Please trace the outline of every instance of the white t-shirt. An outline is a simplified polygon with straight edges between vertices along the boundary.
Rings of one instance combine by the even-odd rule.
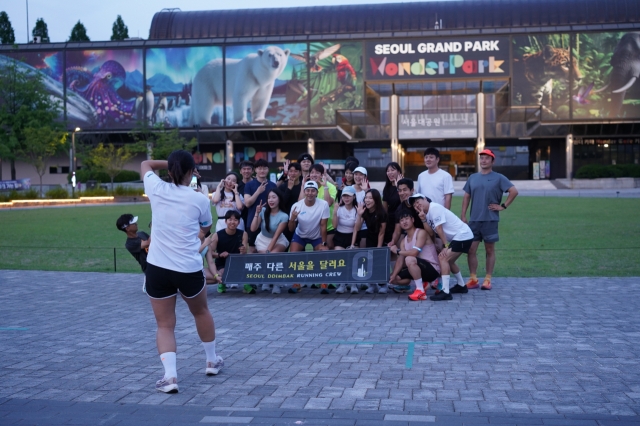
[[[214,205],[216,209],[218,220],[223,220],[226,213],[231,210],[241,213],[241,210],[238,210],[234,196],[233,192],[229,192],[225,191],[225,200],[220,200],[216,203]],[[241,219],[238,229],[244,230],[244,223]],[[236,195],[241,201],[244,206],[244,197],[240,194]],[[222,228],[226,228],[226,224],[225,226]]]
[[[211,226],[212,218],[209,200],[187,186],[177,186],[172,183],[165,182],[150,170],[144,177],[144,189],[150,201],[152,211],[153,221],[151,236],[153,243],[149,248],[147,262],[155,266],[178,272],[191,273],[203,270],[202,258],[198,252],[201,243],[198,237],[200,227]]]
[[[353,207],[350,211],[344,206],[340,206],[336,214],[338,221],[338,227],[336,228],[337,232],[349,234],[349,233],[353,233],[357,216],[357,210]]]
[[[320,225],[321,219],[328,219],[330,215],[330,211],[328,203],[321,199],[316,198],[316,200],[313,206],[307,206],[304,199],[293,204],[291,211],[299,211],[297,218],[298,224],[295,232],[300,238],[314,240],[321,237]]]
[[[364,204],[364,199],[366,195],[366,190],[363,190],[359,192],[356,189],[356,200],[359,206]],[[362,220],[361,230],[366,230],[367,228],[366,223],[363,221]]]
[[[426,218],[427,222],[437,235],[436,227],[442,225],[443,230],[449,243],[454,240],[459,241],[465,241],[473,238],[473,233],[467,224],[463,222],[453,213],[438,203],[432,202],[430,205]]]
[[[415,189],[415,193],[420,193],[426,196],[434,202],[444,206],[445,202],[445,194],[454,194],[453,180],[451,175],[447,172],[439,168],[435,173],[432,174],[427,170],[423,172],[418,176],[417,185]]]

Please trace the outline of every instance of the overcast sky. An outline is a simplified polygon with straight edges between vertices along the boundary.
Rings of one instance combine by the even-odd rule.
[[[51,42],[67,42],[74,24],[79,20],[85,25],[89,38],[93,41],[109,40],[112,32],[112,25],[119,13],[128,27],[130,37],[141,37],[147,40],[153,15],[162,9],[179,7],[183,11],[225,9],[292,7],[327,5],[390,3],[408,2],[402,0],[272,0],[267,2],[258,0],[231,0],[225,1],[187,0],[20,0],[0,0],[0,11],[6,11],[14,29],[17,43],[24,43],[31,39],[31,32],[37,18],[43,18],[47,24]],[[27,34],[27,1],[29,10],[28,19],[28,37]]]

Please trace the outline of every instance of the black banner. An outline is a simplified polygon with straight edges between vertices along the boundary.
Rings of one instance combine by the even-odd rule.
[[[227,260],[223,280],[224,284],[251,284],[288,283],[311,284],[334,283],[386,283],[389,276],[390,257],[388,248],[371,248],[327,251],[263,254],[239,255],[230,255]]]
[[[482,38],[442,38],[423,40],[417,39],[394,39],[390,41],[366,41],[366,47],[365,76],[366,80],[433,79],[467,78],[480,76],[493,77],[508,77],[510,73],[509,65],[510,55],[509,37],[501,36]]]

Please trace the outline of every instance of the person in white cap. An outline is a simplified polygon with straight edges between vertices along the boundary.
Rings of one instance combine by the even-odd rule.
[[[352,248],[351,244],[355,225],[357,217],[357,206],[355,189],[351,186],[345,186],[342,191],[339,207],[334,209],[332,221],[336,231],[334,238],[334,250],[342,250]],[[335,293],[341,294],[345,292],[346,285],[341,283]],[[353,284],[350,291],[354,294],[358,293],[357,285]]]
[[[452,300],[451,293],[468,293],[467,287],[459,284],[464,282],[459,268],[455,263],[462,253],[468,253],[473,241],[473,233],[467,224],[463,222],[453,213],[442,205],[432,202],[424,194],[416,193],[409,198],[411,204],[419,214],[421,220],[433,230],[442,240],[444,247],[438,256],[440,264],[442,283],[442,290],[429,298],[434,301]],[[414,300],[426,300],[426,294],[423,287],[423,283],[418,280],[414,294],[410,298]],[[454,273],[458,283],[453,288],[449,289],[450,272]]]
[[[367,169],[361,166],[357,166],[353,172],[354,180],[354,184],[353,186],[356,191],[356,201],[359,205],[363,205],[365,196],[370,187],[367,175]],[[363,248],[366,246],[367,231],[367,227],[366,223],[363,223],[358,235],[356,242],[356,244]]]
[[[307,181],[303,188],[305,198],[297,202],[292,206],[288,225],[290,230],[294,232],[290,248],[290,252],[299,252],[304,251],[307,244],[310,244],[316,251],[327,250],[327,224],[330,214],[329,204],[325,201],[317,198],[318,188],[316,181]],[[300,291],[300,284],[294,284],[289,290],[290,293],[296,293]],[[328,293],[327,285],[323,283],[322,292],[324,294]]]
[[[127,235],[127,239],[125,243],[125,247],[132,255],[140,265],[143,272],[146,270],[147,264],[147,255],[151,239],[147,233],[142,231],[138,231],[138,224],[137,226],[138,217],[131,214],[123,214],[118,219],[116,223],[117,229],[126,233]]]

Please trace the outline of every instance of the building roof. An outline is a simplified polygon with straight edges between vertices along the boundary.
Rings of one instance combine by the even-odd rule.
[[[318,36],[322,38],[352,35],[379,37],[395,35],[406,36],[421,35],[435,31],[439,34],[518,32],[527,32],[532,29],[575,30],[629,28],[628,23],[636,28],[640,19],[640,1],[636,0],[468,0],[464,1],[438,1],[386,4],[257,9],[194,11],[183,12],[177,9],[166,9],[154,15],[150,30],[149,40],[163,40],[217,38],[278,37],[284,40],[288,37]],[[441,21],[442,28],[435,28]]]

